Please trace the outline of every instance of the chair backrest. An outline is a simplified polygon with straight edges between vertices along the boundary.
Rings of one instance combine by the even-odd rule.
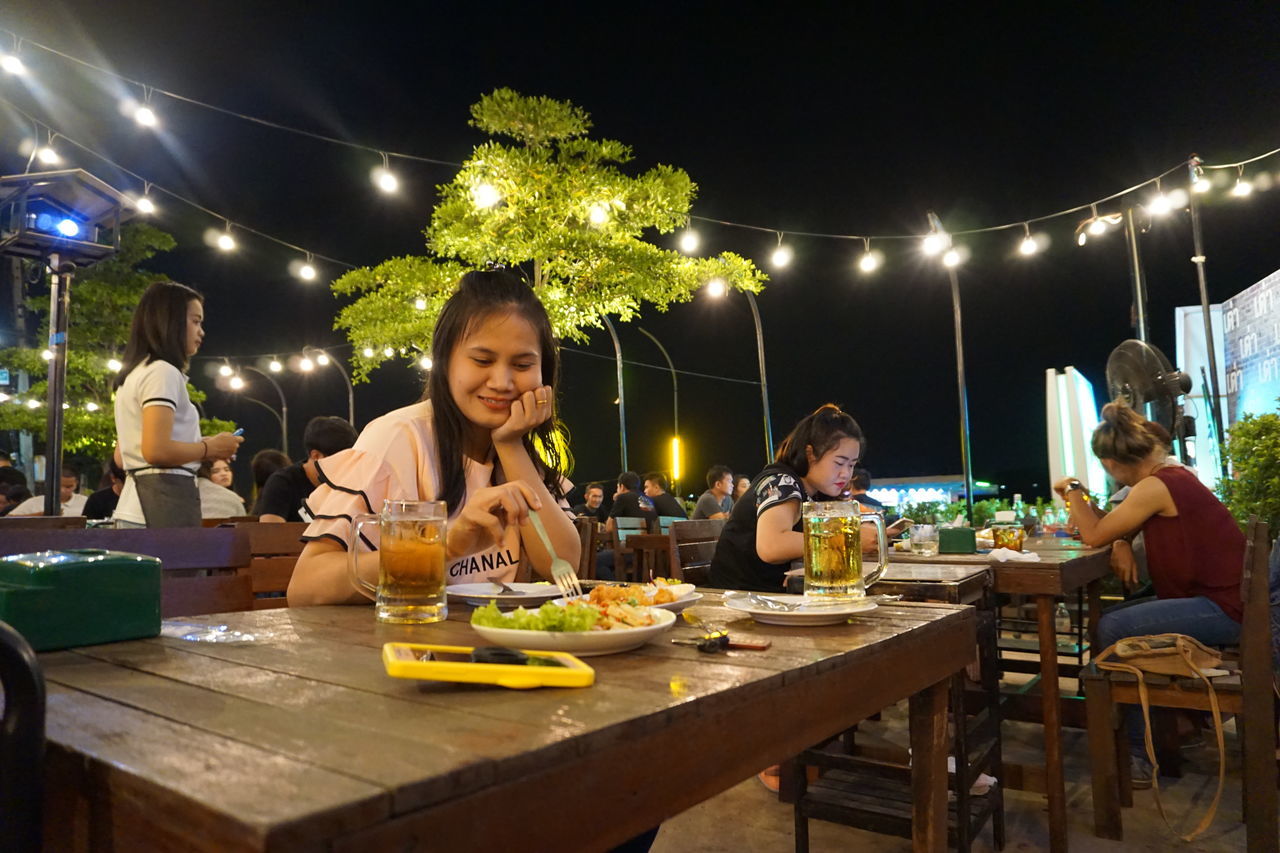
[[[0,532],[0,555],[27,553],[49,550],[96,548],[158,557],[162,564],[161,612],[164,617],[253,609],[252,583],[247,575],[237,575],[235,571],[248,566],[251,558],[248,532],[232,528],[167,528],[127,529],[96,528],[80,530],[17,530]]]
[[[626,539],[633,534],[647,532],[649,527],[649,523],[647,519],[642,518],[614,517],[617,541],[621,544],[625,544]]]
[[[3,694],[3,717],[0,726],[0,838],[5,839],[5,849],[25,853],[36,853],[41,850],[45,739],[45,682],[36,655],[23,636],[5,622],[0,622],[0,684]]]
[[[1241,586],[1243,613],[1240,648],[1241,658],[1242,689],[1248,694],[1248,683],[1251,678],[1265,679],[1270,683],[1272,648],[1269,584],[1269,525],[1252,516],[1247,526],[1245,554]]]
[[[251,580],[254,597],[254,609],[268,609],[288,606],[285,595],[299,555],[304,545],[300,538],[309,525],[305,522],[263,523],[254,521],[235,523],[234,528],[247,532],[252,559],[248,567],[242,570]]]
[[[578,517],[573,520],[580,539],[580,557],[577,569],[577,574],[580,579],[595,579],[596,573],[597,530],[598,526],[594,518],[588,517]]]
[[[687,520],[682,516],[658,516],[658,522],[659,528],[658,532],[663,533],[668,533],[671,525],[673,522]]]
[[[680,520],[672,522],[669,529],[672,578],[697,584],[706,582],[712,557],[725,523],[724,519],[701,519],[697,520]]]
[[[7,530],[28,529],[41,530],[82,529],[86,527],[87,518],[83,516],[5,516],[0,518],[0,537]]]

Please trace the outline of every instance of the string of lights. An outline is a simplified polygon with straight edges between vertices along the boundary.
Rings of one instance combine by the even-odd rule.
[[[1165,194],[1161,183],[1175,173],[1188,170],[1191,192],[1205,192],[1212,188],[1205,171],[1237,169],[1237,178],[1229,193],[1236,197],[1247,197],[1256,187],[1246,176],[1244,167],[1280,153],[1279,148],[1234,163],[1204,164],[1195,155],[1154,176],[1103,197],[1049,213],[994,225],[947,232],[931,213],[929,233],[870,234],[793,231],[693,214],[689,216],[689,225],[676,236],[677,247],[686,254],[696,254],[703,241],[693,226],[695,222],[777,235],[777,245],[769,254],[769,264],[777,271],[790,265],[796,255],[786,237],[859,241],[864,245],[855,262],[859,271],[868,275],[883,266],[886,257],[872,244],[918,240],[925,255],[938,256],[945,266],[955,267],[969,258],[968,248],[952,244],[954,238],[1009,231],[1021,231],[1015,253],[1024,257],[1036,254],[1049,245],[1047,234],[1033,233],[1030,226],[1087,211],[1091,214],[1075,228],[1076,242],[1083,246],[1091,236],[1100,236],[1119,222],[1119,213],[1098,208],[1154,185],[1155,192],[1143,206],[1150,215],[1161,216],[1187,205],[1186,190],[1178,187]],[[137,88],[143,99],[122,105],[122,110],[146,128],[159,126],[153,96],[159,95],[256,124],[378,155],[382,164],[371,171],[371,179],[382,192],[398,193],[401,182],[391,169],[391,158],[458,167],[464,164],[343,140],[222,107],[140,81],[0,28],[14,40],[13,53],[0,52],[0,70],[17,77],[31,74],[19,55],[25,44]],[[185,197],[157,185],[37,119],[5,99],[0,101],[33,124],[37,131],[31,157],[49,165],[59,160],[52,143],[61,138],[144,184],[144,194],[137,199],[139,212],[155,211],[147,195],[152,188],[192,207],[222,223],[221,233],[211,233],[207,240],[223,252],[236,249],[235,232],[249,233],[307,256],[290,264],[292,273],[306,281],[318,277],[312,259],[319,258],[349,269],[356,266],[306,249],[292,242],[240,224]],[[500,205],[503,196],[492,184],[482,183],[471,189],[472,203],[480,210]],[[596,202],[588,213],[592,225],[603,226],[610,217],[610,206]],[[707,282],[712,294],[725,288],[724,282]],[[38,144],[41,127],[49,133],[44,146]]]

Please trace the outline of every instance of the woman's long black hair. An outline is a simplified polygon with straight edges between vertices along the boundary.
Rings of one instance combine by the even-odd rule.
[[[470,271],[462,276],[455,292],[445,303],[437,320],[431,344],[431,354],[435,368],[431,372],[423,398],[432,402],[441,476],[441,493],[436,497],[446,502],[451,511],[461,505],[466,487],[464,453],[467,421],[453,399],[448,383],[450,359],[459,344],[475,326],[492,315],[513,313],[529,322],[538,335],[543,383],[551,387],[552,416],[523,438],[523,443],[550,494],[560,500],[564,495],[562,480],[571,466],[567,445],[567,433],[555,415],[555,397],[559,381],[558,349],[547,313],[530,285],[505,270]]]
[[[188,313],[189,304],[192,300],[203,302],[202,295],[190,287],[171,281],[158,281],[151,284],[141,297],[133,316],[129,339],[122,358],[123,366],[114,380],[113,387],[119,387],[136,366],[156,360],[166,361],[185,374],[189,361],[186,350]]]
[[[774,461],[785,464],[802,476],[808,474],[809,462],[805,450],[811,447],[814,458],[819,459],[843,439],[848,438],[859,441],[861,452],[865,456],[865,440],[862,430],[854,418],[835,405],[829,403],[822,406],[798,422],[779,446]]]

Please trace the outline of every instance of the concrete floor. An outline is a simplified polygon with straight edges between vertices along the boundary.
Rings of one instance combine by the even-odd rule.
[[[1227,724],[1227,776],[1216,819],[1207,832],[1190,845],[1182,842],[1165,826],[1156,809],[1152,791],[1134,791],[1135,807],[1123,810],[1124,842],[1101,840],[1093,836],[1086,732],[1072,729],[1064,730],[1069,842],[1072,851],[1203,851],[1207,853],[1237,853],[1246,849],[1244,827],[1241,821],[1240,749],[1232,725]],[[793,811],[752,778],[664,823],[652,851],[656,853],[779,853],[794,850]],[[1162,799],[1172,819],[1194,826],[1213,796],[1217,778],[1217,755],[1211,737],[1207,746],[1187,752],[1182,778],[1162,780]],[[1035,851],[1048,849],[1047,810],[1043,795],[1006,790],[1006,851]],[[910,841],[813,820],[810,824],[811,851],[910,851]],[[1006,761],[1031,763],[1043,762],[1039,726],[1006,722],[1003,730]],[[906,703],[885,710],[882,721],[860,725],[859,741],[876,738],[906,746]],[[973,851],[995,850],[989,824],[980,834]]]

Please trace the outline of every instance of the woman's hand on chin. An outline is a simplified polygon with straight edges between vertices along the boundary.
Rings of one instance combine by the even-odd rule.
[[[521,441],[524,435],[532,431],[549,419],[552,412],[553,392],[550,386],[543,385],[533,390],[525,392],[512,403],[509,418],[503,425],[493,430],[492,439],[495,444]]]

